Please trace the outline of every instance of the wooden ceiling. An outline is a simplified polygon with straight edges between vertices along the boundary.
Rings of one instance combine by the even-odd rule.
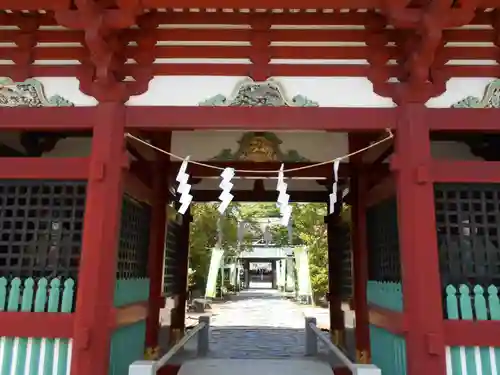
[[[116,39],[122,75],[130,77],[136,76],[144,64],[152,64],[152,75],[306,76],[353,76],[370,77],[376,64],[377,74],[386,79],[402,76],[403,70],[401,63],[408,54],[407,45],[414,32],[392,27],[381,14],[373,11],[321,12],[213,12],[205,10],[196,12],[167,10],[163,12],[148,12],[137,17],[138,27],[122,29]],[[0,10],[0,61],[0,76],[9,76],[13,71],[13,62],[29,76],[79,76],[85,66],[90,64],[90,53],[85,41],[85,31],[59,27],[54,12],[9,13]],[[446,77],[499,76],[500,70],[496,62],[500,56],[496,43],[498,33],[494,26],[497,21],[497,11],[476,10],[476,15],[467,27],[444,30],[440,45],[435,52],[433,69]]]

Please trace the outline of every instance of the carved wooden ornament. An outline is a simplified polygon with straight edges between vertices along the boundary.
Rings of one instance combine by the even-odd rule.
[[[44,91],[43,85],[38,81],[34,79],[28,79],[23,82],[13,82],[10,78],[2,77],[0,79],[0,107],[62,107],[73,106],[75,105],[59,95],[55,95],[51,97],[47,97]]]
[[[199,106],[283,106],[306,107],[318,107],[319,104],[301,95],[297,95],[290,99],[285,95],[285,91],[281,84],[275,80],[269,79],[263,82],[255,82],[250,78],[246,78],[238,84],[229,98],[221,94],[219,94],[200,103]]]
[[[453,108],[500,108],[500,80],[494,80],[487,85],[484,94],[482,98],[475,97],[473,96],[469,96],[452,105]]]
[[[229,98],[221,94],[215,96],[200,103],[199,106],[282,106],[305,107],[318,107],[319,104],[301,95],[288,99],[283,88],[280,83],[272,79],[269,79],[263,82],[255,82],[250,78],[246,78],[238,84]],[[296,150],[281,151],[280,146],[282,142],[274,133],[268,132],[248,132],[243,135],[239,142],[239,148],[235,153],[230,149],[224,149],[216,156],[211,160],[226,161],[235,160],[259,162],[279,161],[284,162],[303,162],[308,160],[300,155]]]

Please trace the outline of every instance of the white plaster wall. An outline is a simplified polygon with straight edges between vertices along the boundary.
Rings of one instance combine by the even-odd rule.
[[[351,77],[324,77],[320,78],[308,77],[275,77],[285,88],[285,95],[290,98],[299,94],[319,103],[320,106],[331,107],[390,107],[394,105],[391,99],[381,97],[373,92],[372,84],[367,78]],[[147,105],[196,105],[205,100],[219,94],[229,97],[237,86],[245,77],[182,76],[163,76],[156,77],[152,80],[146,93],[133,97],[126,104],[130,106]]]
[[[394,107],[391,99],[382,97],[374,93],[371,82],[367,78],[357,77],[278,77],[277,79],[285,89],[285,94],[290,98],[296,95],[303,95],[325,107]],[[143,105],[160,106],[164,105],[183,106],[195,105],[220,93],[228,98],[244,77],[185,76],[159,76],[150,81],[148,92],[132,97],[126,104],[130,106],[139,106]],[[451,78],[446,85],[446,92],[439,96],[428,101],[426,105],[433,108],[447,108],[468,96],[482,97],[486,87],[494,78]],[[79,80],[74,77],[34,77],[43,84],[45,92],[48,97],[58,94],[78,106],[93,106],[98,103],[95,99],[82,93],[79,89]]]
[[[427,107],[436,108],[448,108],[465,98],[471,96],[482,98],[486,88],[495,78],[477,78],[451,78],[446,85],[446,92],[439,96],[430,100],[426,103]]]
[[[79,86],[79,80],[75,77],[33,77],[37,80],[42,83],[46,96],[49,97],[56,95],[60,95],[65,99],[71,102],[76,106],[93,106],[97,105],[96,99],[81,92]]]

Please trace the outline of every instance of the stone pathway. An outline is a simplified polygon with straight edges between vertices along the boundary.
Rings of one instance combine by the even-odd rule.
[[[244,291],[233,297],[228,301],[212,304],[210,315],[210,350],[205,360],[240,360],[255,359],[264,360],[297,359],[315,362],[314,359],[305,357],[305,316],[306,308],[288,299],[279,292],[275,290],[264,288],[257,288],[258,284],[251,285],[251,289]],[[174,357],[173,363],[186,363],[196,359],[196,340],[192,340],[186,345],[184,350]],[[325,347],[319,344],[319,353],[316,361],[329,363],[330,366],[336,366],[338,362]]]
[[[304,317],[301,307],[282,296],[279,291],[268,289],[257,289],[253,288],[236,295],[229,301],[219,305],[212,306],[210,350],[212,358],[224,358],[251,359],[303,357],[305,352],[304,343]]]

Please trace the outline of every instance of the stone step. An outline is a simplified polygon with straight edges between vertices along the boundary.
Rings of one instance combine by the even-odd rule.
[[[313,359],[296,359],[288,358],[286,359],[194,359],[183,363],[177,375],[256,375],[280,375],[284,374],[289,375],[333,375],[332,369],[327,363]]]

